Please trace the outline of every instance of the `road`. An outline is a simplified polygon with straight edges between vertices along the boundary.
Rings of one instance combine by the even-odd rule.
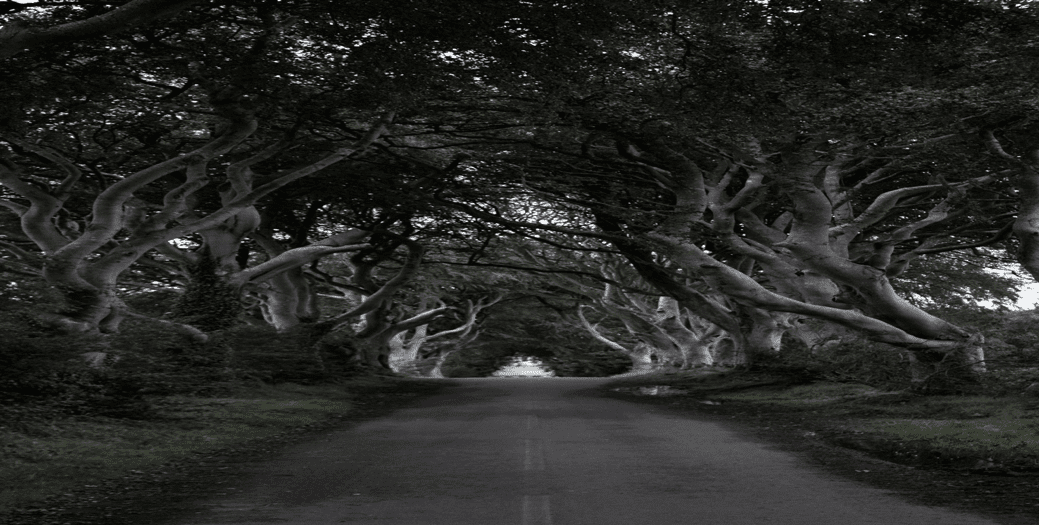
[[[253,524],[488,525],[669,525],[794,525],[976,525],[997,523],[980,517],[907,503],[890,494],[813,469],[793,455],[743,437],[717,424],[686,417],[645,405],[587,395],[579,392],[600,385],[601,379],[491,378],[468,380],[388,416],[327,433],[310,442],[296,445],[271,461],[250,465],[232,487],[219,487],[192,520],[175,522],[179,525]]]

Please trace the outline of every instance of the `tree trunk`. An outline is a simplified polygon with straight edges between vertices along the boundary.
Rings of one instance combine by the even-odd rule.
[[[628,354],[632,362],[631,372],[642,372],[654,370],[659,368],[659,361],[654,361],[655,353],[654,348],[645,343],[641,342],[636,344]]]
[[[66,44],[80,40],[113,33],[146,24],[163,18],[172,17],[182,10],[200,1],[198,0],[133,0],[111,10],[82,20],[74,21],[47,28],[32,27],[19,20],[15,20],[0,28],[0,58],[7,58],[25,50],[30,50],[52,44]]]
[[[62,309],[56,314],[45,313],[40,316],[41,320],[63,331],[71,333],[117,333],[122,316],[122,304],[117,295],[117,287],[114,279],[105,279],[104,275],[92,275],[84,263],[73,268],[64,268],[68,263],[62,260],[55,264],[48,260],[44,269],[44,276],[53,287],[61,294],[63,301]]]
[[[650,345],[643,341],[636,343],[634,347],[630,349],[606,337],[600,333],[596,326],[591,325],[583,313],[583,306],[577,309],[577,314],[582,326],[595,339],[615,350],[627,355],[632,361],[632,371],[644,371],[656,368],[654,361],[654,348]]]
[[[658,301],[658,316],[654,324],[658,325],[661,330],[671,341],[681,354],[681,368],[686,369],[698,366],[709,366],[713,364],[713,358],[706,345],[702,343],[701,336],[685,324],[688,320],[684,314],[683,309],[676,299],[668,296],[661,296]],[[706,334],[706,329],[702,332]]]
[[[752,366],[763,364],[775,359],[780,354],[782,337],[787,330],[777,318],[783,314],[773,313],[755,308],[744,308],[746,312],[746,318],[747,328],[743,334],[743,352],[747,365]]]
[[[256,293],[261,299],[261,310],[266,321],[279,331],[288,330],[302,323],[311,323],[316,322],[320,315],[316,305],[315,294],[305,276],[302,268],[294,268],[274,276],[257,286]]]
[[[20,215],[24,233],[45,253],[44,278],[67,299],[64,312],[44,316],[47,321],[64,329],[83,332],[116,330],[122,317],[121,304],[115,294],[119,275],[152,250],[163,249],[172,240],[221,227],[242,219],[257,200],[294,181],[326,168],[369,146],[385,132],[394,116],[390,111],[358,141],[303,167],[281,175],[255,189],[242,187],[235,197],[216,211],[196,220],[192,216],[191,209],[196,192],[206,184],[207,163],[227,153],[254,133],[258,123],[235,90],[213,85],[210,97],[219,114],[229,121],[222,134],[197,149],[144,168],[109,185],[94,200],[89,220],[78,236],[66,237],[62,230],[58,214],[80,178],[80,169],[57,153],[30,144],[25,148],[53,162],[66,173],[65,179],[51,191],[45,191],[21,179],[17,165],[11,162],[0,163],[0,183],[32,203],[28,207],[2,200]],[[162,209],[149,215],[133,205],[135,194],[163,178],[180,171],[187,172],[187,181],[164,195]],[[357,248],[339,245],[301,248],[302,253],[290,251],[295,261]],[[278,264],[263,266],[261,273],[267,276],[290,269],[280,265],[284,260],[272,261]],[[255,156],[251,160],[280,151],[284,143]],[[241,163],[228,167],[228,176],[232,185],[243,181],[234,178],[233,169]],[[245,278],[258,278],[258,272],[249,272]]]
[[[442,365],[446,362],[447,358],[457,350],[452,350],[444,353],[439,356],[438,357],[435,365],[427,377],[434,378],[445,378],[442,372]]]
[[[831,347],[839,344],[843,341],[857,338],[858,335],[844,327],[826,321],[805,317],[797,317],[791,321],[791,326],[789,333],[801,341],[813,355],[819,350]]]
[[[746,363],[745,355],[742,351],[742,346],[740,342],[730,334],[726,332],[720,332],[713,341],[705,346],[710,353],[714,364],[725,366],[738,366]]]
[[[401,332],[389,341],[389,360],[390,368],[396,372],[411,375],[416,375],[415,370],[420,349],[427,339],[428,325],[423,325],[415,329],[414,335],[408,338],[406,332]]]

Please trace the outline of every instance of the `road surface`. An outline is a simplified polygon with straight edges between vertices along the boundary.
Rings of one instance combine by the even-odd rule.
[[[177,525],[253,524],[484,525],[757,525],[761,524],[800,525],[994,525],[993,521],[940,508],[913,505],[883,491],[838,478],[804,464],[797,457],[740,436],[715,423],[697,420],[645,405],[580,394],[601,384],[602,379],[493,378],[460,380],[459,385],[384,417],[323,434],[314,441],[294,446],[271,461],[250,465],[233,486],[214,487],[214,495],[192,519],[176,521]]]

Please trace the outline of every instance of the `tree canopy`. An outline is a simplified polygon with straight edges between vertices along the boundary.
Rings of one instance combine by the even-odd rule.
[[[34,321],[66,333],[114,334],[127,316],[162,324],[198,341],[246,322],[301,334],[309,348],[334,347],[371,367],[437,373],[469,351],[503,363],[513,354],[484,351],[496,345],[526,350],[562,372],[612,371],[619,354],[638,366],[761,363],[782,352],[784,341],[794,336],[811,347],[859,337],[906,352],[921,389],[942,377],[984,374],[984,332],[942,315],[941,306],[1014,299],[1013,265],[1039,278],[1039,147],[1034,76],[1038,14],[1032,2],[961,0],[622,2],[612,0],[371,3],[320,0],[67,2],[0,2],[0,95],[9,103],[0,108],[0,260],[7,279],[36,279],[60,300]],[[176,293],[176,304],[162,312],[138,306],[144,294]],[[551,352],[531,339],[538,330],[551,334]]]

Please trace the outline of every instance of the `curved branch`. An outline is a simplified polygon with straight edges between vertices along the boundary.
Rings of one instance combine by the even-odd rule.
[[[592,337],[613,349],[621,352],[627,355],[631,355],[635,352],[603,336],[585,317],[583,313],[584,304],[577,309],[577,314],[582,326],[587,330]]]
[[[407,331],[431,322],[445,313],[454,309],[453,307],[443,306],[442,307],[426,311],[405,320],[393,324],[386,329],[386,332],[394,334]]]
[[[786,312],[805,315],[826,320],[864,333],[872,340],[912,349],[926,349],[938,351],[952,351],[961,346],[966,338],[943,340],[915,336],[896,326],[855,311],[811,304],[781,296],[764,288],[752,278],[724,264],[719,263],[692,244],[658,234],[646,234],[649,238],[668,251],[683,267],[697,269],[715,290],[746,305],[770,311]]]
[[[232,285],[239,286],[249,283],[261,282],[272,278],[286,271],[303,266],[330,254],[358,250],[371,247],[367,244],[357,244],[356,242],[367,236],[369,232],[358,230],[354,230],[325,239],[311,245],[288,250],[259,265],[236,273],[229,281]]]
[[[46,254],[52,254],[70,243],[69,239],[62,235],[53,220],[63,206],[63,202],[47,192],[21,179],[16,165],[4,159],[0,164],[0,183],[15,193],[29,201],[30,205],[26,207],[3,199],[4,206],[19,214],[22,231]]]
[[[123,216],[125,204],[137,190],[167,175],[187,168],[226,153],[253,133],[258,125],[254,117],[244,113],[233,120],[227,132],[192,152],[143,169],[115,183],[94,200],[92,220],[81,236],[63,247],[54,254],[53,275],[56,280],[77,280],[75,273],[78,263],[90,254],[110,241],[124,226]],[[119,272],[158,244],[198,230],[182,227],[153,233],[123,244],[122,249],[112,251],[102,259],[101,266],[105,266],[107,272]],[[227,217],[221,216],[220,221]]]
[[[8,209],[20,217],[29,210],[29,207],[14,202],[6,199],[0,199],[0,205]]]
[[[70,42],[108,34],[143,25],[158,19],[169,17],[201,0],[133,0],[113,10],[84,20],[75,21],[44,29],[32,28],[25,21],[15,20],[0,28],[0,58],[10,57],[22,51],[47,45]]]
[[[505,296],[499,295],[494,299],[487,303],[483,302],[486,297],[481,297],[475,305],[469,300],[466,317],[466,322],[462,325],[453,329],[446,330],[430,335],[425,338],[425,342],[444,337],[461,333],[464,338],[475,324],[479,312],[501,301]]]
[[[339,315],[325,322],[333,326],[334,331],[354,317],[374,311],[393,295],[402,286],[416,274],[421,264],[424,251],[422,245],[414,241],[405,239],[404,243],[408,249],[408,254],[403,265],[396,275],[388,281],[377,291],[352,310]]]

